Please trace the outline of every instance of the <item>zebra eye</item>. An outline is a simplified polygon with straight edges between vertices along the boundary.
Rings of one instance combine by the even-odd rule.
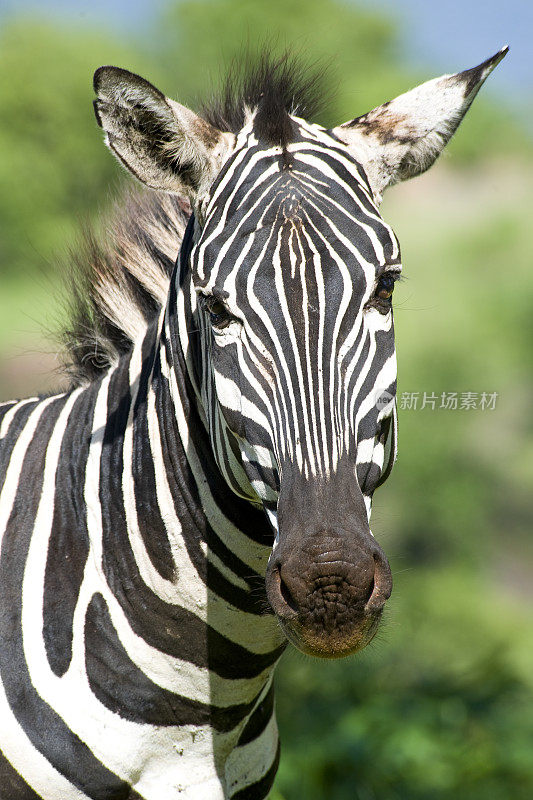
[[[389,299],[392,296],[394,288],[394,284],[397,277],[390,273],[385,273],[379,278],[376,290],[376,297],[377,297],[383,300]]]
[[[399,271],[389,271],[385,272],[378,278],[376,287],[374,293],[367,302],[366,308],[374,308],[384,315],[388,314],[391,309],[391,299],[393,292],[395,283],[400,277],[400,272]]]
[[[222,301],[216,297],[210,296],[206,298],[205,303],[212,325],[220,329],[226,327],[231,321],[231,315]]]

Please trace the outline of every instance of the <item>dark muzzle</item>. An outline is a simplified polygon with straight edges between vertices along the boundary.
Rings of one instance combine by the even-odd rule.
[[[386,557],[370,532],[363,498],[353,477],[348,491],[336,481],[329,480],[311,488],[312,498],[306,490],[308,514],[302,515],[302,509],[282,493],[278,509],[279,541],[273,551],[266,573],[267,597],[289,640],[302,651],[319,657],[332,658],[345,656],[364,647],[374,636],[386,601],[392,591],[392,577]]]

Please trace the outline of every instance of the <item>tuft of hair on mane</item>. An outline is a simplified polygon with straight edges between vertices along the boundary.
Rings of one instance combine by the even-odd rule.
[[[65,370],[73,386],[79,386],[97,379],[123,355],[131,350],[133,344],[143,338],[148,327],[166,304],[170,279],[191,210],[187,200],[162,193],[135,188],[128,191],[117,203],[111,214],[104,237],[99,237],[89,227],[82,231],[78,245],[71,250],[68,266],[70,288],[66,302],[68,325],[62,336],[65,347]]]
[[[266,46],[259,54],[248,52],[233,61],[218,96],[202,106],[201,115],[212,125],[220,130],[236,133],[242,129],[250,112],[255,111],[254,130],[257,137],[285,149],[293,136],[293,126],[289,115],[296,115],[311,120],[325,108],[327,95],[326,88],[327,69],[305,61],[287,51],[277,56]]]

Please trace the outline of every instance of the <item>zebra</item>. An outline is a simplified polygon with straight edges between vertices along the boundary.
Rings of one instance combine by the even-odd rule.
[[[320,99],[316,79],[290,58],[265,55],[238,80],[229,78],[221,100],[197,114],[167,97],[143,78],[116,67],[102,66],[94,75],[96,118],[115,157],[148,188],[126,198],[105,245],[90,236],[75,255],[73,323],[68,334],[71,387],[63,393],[0,405],[0,800],[120,800],[262,800],[272,787],[280,755],[272,686],[274,671],[288,641],[307,654],[334,659],[361,650],[374,636],[393,584],[387,558],[369,528],[372,493],[389,475],[397,452],[396,379],[392,294],[402,266],[398,241],[378,209],[385,188],[427,170],[451,137],[487,76],[507,53],[506,47],[476,68],[429,81],[366,114],[329,130],[312,121]]]

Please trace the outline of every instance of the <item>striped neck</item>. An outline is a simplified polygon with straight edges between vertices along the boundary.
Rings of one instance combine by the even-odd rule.
[[[124,662],[141,665],[136,682],[141,688],[116,699],[118,712],[143,723],[142,704],[150,698],[152,721],[165,727],[179,719],[180,731],[176,736],[185,758],[202,756],[201,787],[218,780],[223,787],[242,780],[244,756],[250,777],[270,781],[274,776],[278,745],[272,690],[273,670],[287,643],[268,608],[263,578],[273,539],[263,511],[233,494],[218,470],[180,343],[174,309],[175,295],[172,291],[166,313],[147,333],[145,339],[103,380],[97,403],[108,404],[100,464],[108,485],[102,516],[101,550],[106,603],[109,588],[127,624],[143,642],[142,652],[123,653]],[[105,698],[110,692],[109,671],[102,665],[92,689]],[[107,617],[104,604],[92,610],[96,621]],[[157,676],[157,687],[141,673]],[[116,497],[124,499],[121,509],[116,508]],[[209,788],[210,796],[219,797],[214,788]]]

